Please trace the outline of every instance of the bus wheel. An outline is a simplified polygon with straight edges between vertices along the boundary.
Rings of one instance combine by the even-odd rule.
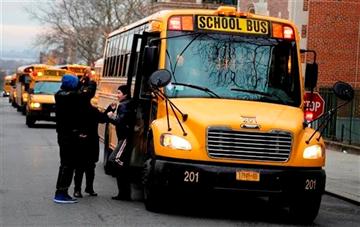
[[[293,195],[293,198],[290,200],[289,209],[290,220],[294,221],[295,223],[306,224],[311,224],[314,220],[318,214],[319,208],[320,208],[321,198],[322,194],[314,194],[312,195],[305,195],[301,196],[297,195]]]
[[[108,163],[108,159],[110,154],[109,137],[109,129],[108,124],[105,125],[104,142],[104,150],[103,161],[103,165],[105,173],[105,174],[110,175],[110,171]]]
[[[159,212],[161,211],[164,204],[163,203],[162,196],[163,196],[158,187],[154,186],[152,178],[153,178],[154,164],[154,162],[152,158],[149,158],[145,163],[143,175],[144,195],[144,200],[145,208],[149,211],[155,212]]]
[[[155,183],[154,185],[154,171],[155,161],[153,157],[154,157],[154,145],[152,137],[152,135],[149,135],[148,137],[147,152],[146,157],[147,155],[146,161],[145,161],[143,170],[142,179],[144,194],[144,200],[145,208],[149,211],[156,212],[160,212],[164,206],[164,201],[166,200],[162,199],[167,195],[164,195],[164,191],[159,188]]]
[[[31,117],[27,115],[26,118],[26,125],[30,128],[32,128],[34,125],[36,120]]]

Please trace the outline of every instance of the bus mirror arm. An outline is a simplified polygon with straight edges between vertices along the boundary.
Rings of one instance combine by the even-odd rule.
[[[169,110],[168,106],[170,105],[170,107],[182,131],[184,136],[188,135],[187,134],[179,118],[176,113],[176,111],[180,113],[182,117],[183,122],[187,121],[188,115],[183,113],[165,94],[158,88],[155,87],[154,90],[155,95],[159,97],[164,100],[165,100],[166,104],[166,111],[167,119],[168,131],[171,131],[170,123],[169,118]]]
[[[323,118],[323,120],[316,129],[306,142],[306,144],[310,144],[309,143],[315,134],[320,130],[320,134],[317,138],[317,141],[319,141],[324,131],[331,119],[338,109],[344,106],[352,101],[354,97],[354,91],[352,87],[348,84],[344,82],[339,81],[334,84],[333,89],[334,92],[336,96],[340,99],[345,101],[345,102],[330,110],[326,113],[318,118],[315,119],[309,122],[305,121],[304,123],[304,127],[306,127],[313,122]]]
[[[307,126],[313,122],[318,120],[323,119],[322,121],[313,133],[306,142],[306,144],[308,144],[316,133],[316,132],[320,131],[320,135],[315,139],[318,141],[319,141],[324,131],[331,119],[338,109],[349,103],[351,101],[348,101],[330,110],[323,115],[309,122],[305,121],[304,122],[304,126]]]

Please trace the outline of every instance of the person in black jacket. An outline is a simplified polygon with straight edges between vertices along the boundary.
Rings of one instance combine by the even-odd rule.
[[[86,179],[86,183],[85,192],[92,196],[97,196],[97,193],[94,191],[93,184],[95,176],[95,171],[96,163],[99,159],[99,147],[98,124],[103,123],[107,120],[107,114],[110,110],[105,111],[105,113],[101,113],[97,108],[91,105],[91,100],[94,96],[96,91],[96,82],[92,81],[90,77],[86,75],[80,80],[79,93],[81,101],[81,115],[82,117],[80,123],[81,124],[80,129],[81,133],[80,138],[80,147],[79,151],[81,154],[81,158],[80,162],[78,166],[75,170],[74,181],[75,186],[74,189],[74,197],[81,198],[82,196],[81,189],[83,176],[85,172]]]
[[[122,85],[118,87],[116,96],[119,102],[116,109],[116,104],[111,106],[117,111],[111,111],[107,113],[110,123],[114,124],[116,129],[116,133],[118,141],[117,145],[113,152],[117,153],[121,148],[125,141],[128,137],[130,132],[130,123],[132,111],[131,101],[130,96],[130,88],[126,85]],[[131,200],[130,190],[130,186],[129,169],[128,167],[130,159],[130,150],[125,148],[122,153],[120,158],[121,160],[122,168],[118,169],[118,172],[116,173],[116,177],[118,189],[118,195],[111,198],[117,200]]]
[[[56,187],[55,198],[52,200],[57,203],[76,203],[77,200],[68,195],[68,189],[71,184],[75,166],[77,165],[79,157],[78,153],[80,120],[81,119],[80,112],[80,99],[78,91],[77,93],[78,79],[76,76],[65,74],[62,79],[62,84],[60,90],[55,94],[56,112],[56,126],[57,136],[60,152],[60,164]]]

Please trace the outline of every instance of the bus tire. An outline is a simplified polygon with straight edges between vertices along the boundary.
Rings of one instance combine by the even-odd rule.
[[[311,224],[314,220],[317,217],[320,206],[321,200],[322,195],[318,193],[317,194],[307,195],[293,195],[293,197],[290,201],[289,208],[289,212],[290,220],[300,224]]]
[[[35,121],[37,121],[28,115],[26,117],[26,125],[30,128],[34,127]]]
[[[109,175],[111,174],[110,171],[108,163],[108,159],[111,151],[110,152],[109,139],[109,123],[105,124],[104,142],[104,149],[103,154],[104,152],[103,159],[103,165],[105,173],[105,174]]]
[[[144,194],[144,202],[146,210],[154,212],[160,212],[164,206],[164,196],[165,196],[163,192],[158,186],[154,184],[154,167],[155,163],[154,154],[154,146],[152,136],[148,136],[147,154],[147,158],[144,164],[142,179]]]
[[[153,176],[154,166],[154,160],[150,158],[145,163],[143,177],[144,198],[144,202],[146,210],[154,212],[160,212],[162,209],[163,204],[162,203],[162,196],[160,192],[159,188],[154,185],[152,180]]]

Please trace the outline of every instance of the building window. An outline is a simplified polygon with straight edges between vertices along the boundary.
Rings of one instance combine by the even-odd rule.
[[[307,36],[307,25],[302,25],[301,33],[301,37],[304,38],[308,37]]]
[[[309,0],[304,0],[303,5],[303,11],[308,11]]]

